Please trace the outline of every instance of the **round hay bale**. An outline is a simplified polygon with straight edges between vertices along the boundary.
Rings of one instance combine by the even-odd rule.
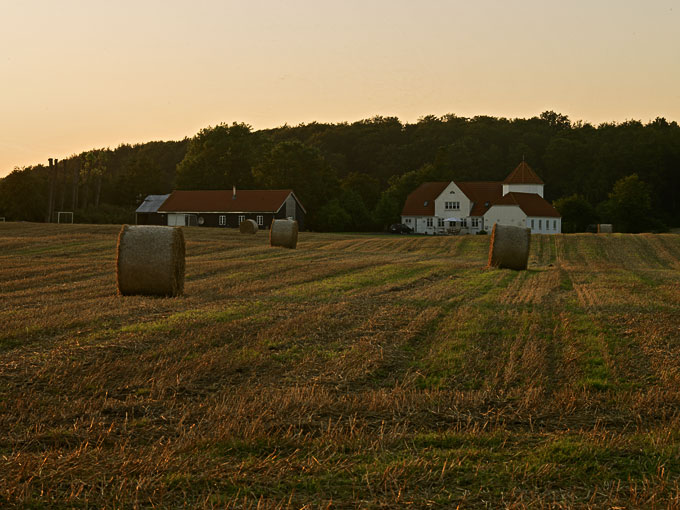
[[[489,267],[507,268],[517,270],[527,270],[531,232],[529,228],[504,225],[494,224],[490,241],[489,258],[488,263]]]
[[[185,270],[185,240],[181,229],[176,227],[156,226],[135,226],[123,225],[118,237],[116,267],[117,285],[119,294],[124,295],[179,296],[183,293]]]
[[[280,219],[276,219],[272,221],[270,232],[270,246],[279,246],[294,249],[296,248],[298,236],[298,224],[296,220]]]
[[[245,234],[256,234],[259,228],[255,220],[247,219],[239,224],[240,233]]]
[[[613,225],[611,224],[598,224],[598,233],[613,233]]]

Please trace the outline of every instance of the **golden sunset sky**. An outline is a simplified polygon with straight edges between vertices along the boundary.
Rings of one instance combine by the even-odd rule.
[[[193,136],[201,128],[223,122],[246,122],[256,129],[311,122],[350,122],[378,115],[398,117],[406,123],[428,115],[531,117],[550,109],[593,124],[634,119],[646,122],[660,116],[680,121],[680,0],[581,0],[563,1],[541,0],[408,0],[240,0],[132,0],[0,0],[0,177],[17,167],[44,162],[50,157],[62,158],[88,149]]]

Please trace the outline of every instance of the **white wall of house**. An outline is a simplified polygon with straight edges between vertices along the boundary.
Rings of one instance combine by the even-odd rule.
[[[444,219],[452,217],[465,218],[469,216],[472,204],[468,198],[453,181],[447,186],[444,190],[435,200],[435,217]]]
[[[467,220],[467,226],[470,232],[474,234],[482,230],[488,230],[485,225],[483,217],[469,217]]]
[[[412,229],[414,233],[434,234],[437,231],[438,219],[435,217],[415,216],[401,216],[401,222]],[[431,222],[431,226],[427,224]]]
[[[544,185],[540,184],[503,184],[503,196],[510,192],[531,193],[537,194],[543,197],[543,191]]]
[[[490,231],[494,224],[496,223],[504,225],[519,226],[523,227],[527,226],[526,222],[527,216],[518,205],[493,205],[484,215],[485,230]]]
[[[532,234],[552,234],[561,233],[561,218],[549,217],[527,217],[527,227],[531,228]]]
[[[432,217],[418,217],[417,220],[417,228],[416,232],[429,234],[433,234],[435,231],[435,227],[437,223],[436,218]]]
[[[483,229],[488,230],[483,217],[470,218],[472,217],[463,218],[465,221],[465,226],[459,221],[454,224],[442,221],[447,218],[416,216],[401,216],[401,223],[413,229],[414,233],[429,234],[445,234],[450,227],[462,227],[464,231],[466,228],[469,233],[474,234]],[[431,226],[428,225],[428,219],[431,220]],[[444,223],[440,225],[440,220]],[[475,225],[472,224],[477,220]]]
[[[418,219],[421,217],[415,216],[402,216],[401,221],[402,224],[404,224],[410,228],[414,230],[412,231],[418,233]]]

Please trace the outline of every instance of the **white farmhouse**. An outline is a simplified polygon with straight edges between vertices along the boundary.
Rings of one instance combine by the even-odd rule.
[[[408,196],[402,212],[402,222],[418,233],[432,234],[455,233],[475,233],[481,230],[489,231],[495,223],[529,227],[533,233],[541,233],[552,234],[561,232],[561,217],[554,207],[543,198],[544,183],[524,160],[503,182],[430,182],[422,184]]]

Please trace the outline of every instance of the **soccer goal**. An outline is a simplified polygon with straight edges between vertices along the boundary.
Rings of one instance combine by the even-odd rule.
[[[63,211],[59,211],[57,214],[57,223],[73,223],[73,212]]]

